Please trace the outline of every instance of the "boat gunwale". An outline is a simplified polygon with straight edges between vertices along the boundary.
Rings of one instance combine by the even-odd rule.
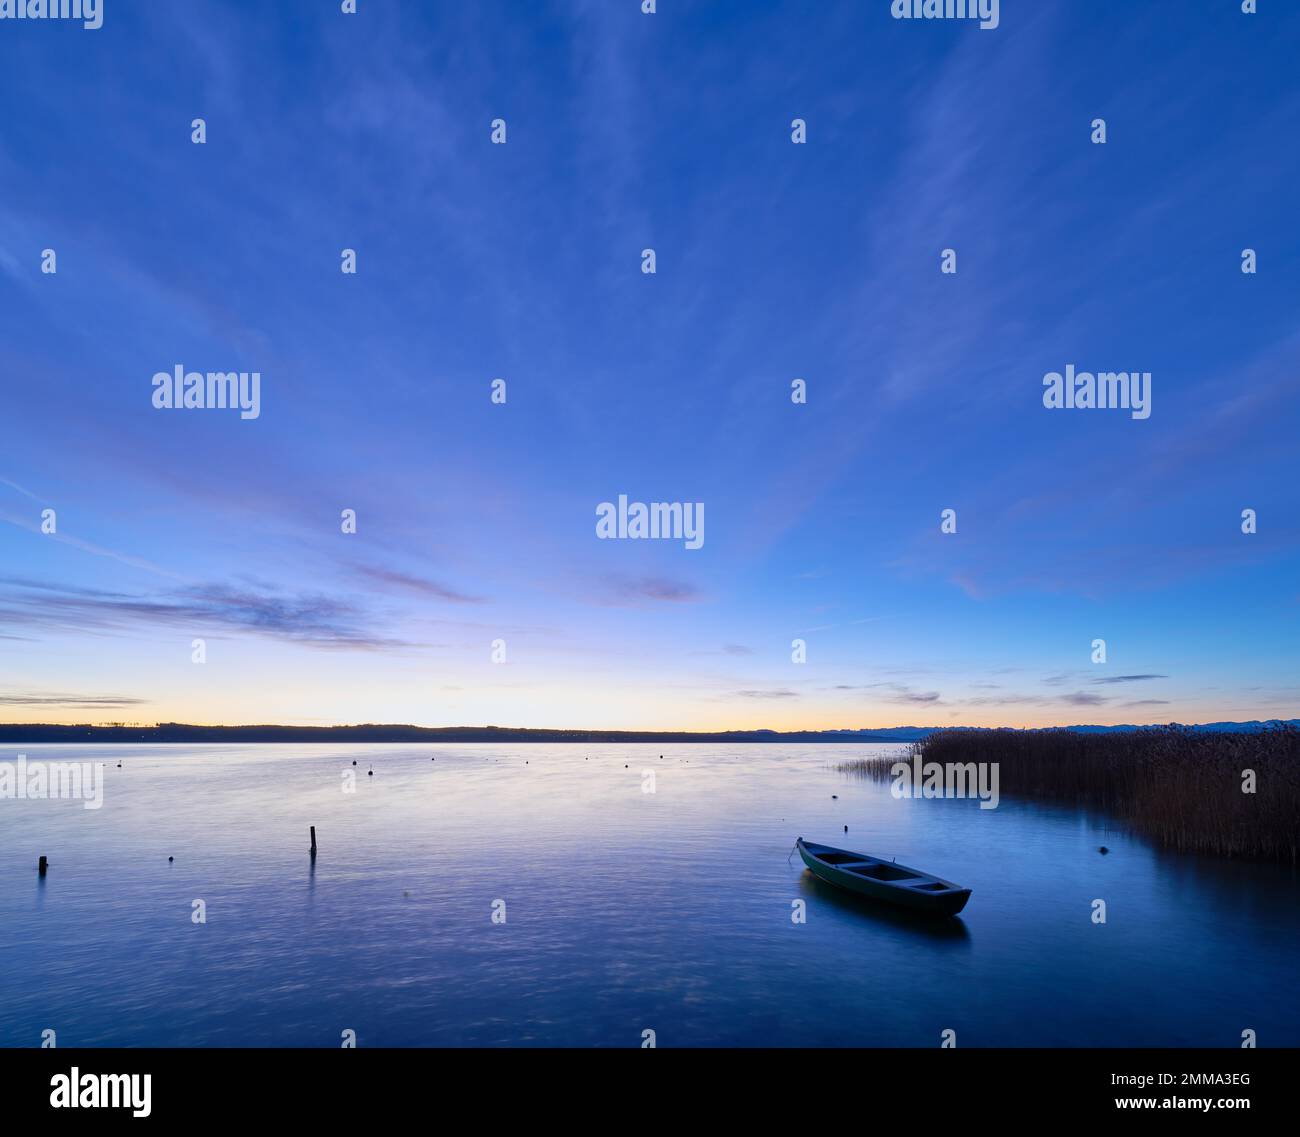
[[[819,843],[809,843],[799,836],[795,846],[829,870],[846,873],[852,872],[849,866],[835,864],[825,860],[814,849],[849,855],[857,859],[851,864],[880,864],[915,875],[918,879],[915,883],[904,881],[889,881],[859,873],[852,874],[856,879],[895,889],[901,893],[917,895],[929,895],[937,898],[956,892],[971,893],[969,888],[928,872],[881,858]],[[918,886],[929,883],[938,883],[944,886],[945,892],[927,891]]]

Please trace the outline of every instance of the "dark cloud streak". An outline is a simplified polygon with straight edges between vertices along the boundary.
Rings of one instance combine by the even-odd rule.
[[[239,589],[216,583],[176,590],[156,598],[8,579],[9,590],[0,595],[0,624],[59,631],[113,634],[151,628],[182,628],[193,632],[224,633],[248,632],[319,649],[375,650],[417,645],[379,634],[370,626],[374,618],[354,602],[314,593],[291,594],[250,587]]]

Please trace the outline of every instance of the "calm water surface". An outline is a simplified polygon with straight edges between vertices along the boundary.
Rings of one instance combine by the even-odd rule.
[[[962,1046],[1236,1046],[1249,1027],[1263,1046],[1300,1045],[1300,885],[1291,869],[1164,854],[1076,812],[1004,801],[991,812],[970,801],[896,801],[884,787],[838,772],[837,762],[900,749],[886,746],[379,746],[22,747],[30,759],[104,761],[105,805],[95,812],[76,802],[0,802],[0,1045],[33,1046],[52,1027],[60,1045],[338,1045],[343,1029],[356,1030],[359,1045],[640,1045],[642,1030],[655,1029],[659,1045],[814,1045],[935,1046],[950,1027]],[[965,913],[940,928],[854,900],[815,880],[789,852],[796,835],[907,862],[974,889]],[[1093,899],[1107,900],[1107,924],[1091,923]],[[807,901],[807,924],[792,923],[792,900]],[[206,901],[207,924],[191,922],[193,900]],[[312,823],[321,847],[313,869],[307,851]],[[340,790],[355,758],[356,793]],[[641,792],[645,769],[657,775],[654,794]],[[505,901],[506,923],[491,922],[495,900]],[[52,863],[43,883],[35,871],[41,853]]]

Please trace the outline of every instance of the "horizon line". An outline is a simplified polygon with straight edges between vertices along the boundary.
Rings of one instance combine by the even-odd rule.
[[[13,735],[24,732],[60,734],[83,731],[97,733],[180,733],[195,732],[244,733],[260,731],[317,735],[385,732],[440,736],[463,735],[505,736],[582,736],[591,740],[632,736],[647,741],[673,741],[738,738],[742,736],[760,736],[773,739],[824,736],[844,737],[961,730],[1049,731],[1054,730],[1136,730],[1174,727],[1199,728],[1237,726],[1246,727],[1276,724],[1300,724],[1300,719],[1274,717],[1265,719],[1227,720],[1191,723],[1172,721],[1116,724],[1078,723],[1050,726],[969,726],[961,724],[927,725],[902,724],[886,727],[835,727],[782,730],[761,727],[708,730],[568,727],[525,727],[485,725],[427,726],[410,723],[341,723],[322,725],[283,723],[243,723],[239,724],[167,722],[143,723],[109,722],[81,723],[0,722],[0,742],[14,741]]]

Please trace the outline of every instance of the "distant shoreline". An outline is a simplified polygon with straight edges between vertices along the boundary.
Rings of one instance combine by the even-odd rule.
[[[707,732],[468,727],[425,727],[397,724],[368,724],[321,727],[277,725],[213,726],[173,723],[148,726],[33,724],[0,724],[0,744],[89,743],[169,744],[174,743],[240,743],[275,744],[312,743],[698,743],[918,743],[939,730],[1003,731],[1015,733],[1034,733],[1051,730],[1090,733],[1109,733],[1159,729],[1165,725],[1074,726],[1050,728],[954,728],[904,726],[878,729],[803,731],[742,730]],[[1201,724],[1184,728],[1194,731],[1248,733],[1279,725],[1279,719],[1262,722]]]
[[[0,724],[0,744],[73,743],[126,743],[145,744],[237,742],[267,744],[324,743],[661,743],[878,742],[912,743],[926,737],[931,728],[904,728],[898,731],[795,732],[751,731],[709,732],[677,732],[475,727],[432,728],[390,725],[319,727],[277,726],[240,726],[218,727],[165,724],[154,727],[125,727],[35,724]]]

